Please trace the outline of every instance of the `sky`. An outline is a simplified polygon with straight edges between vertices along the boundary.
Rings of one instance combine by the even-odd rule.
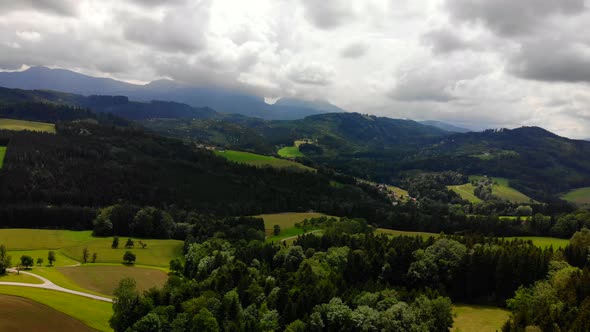
[[[526,126],[540,126],[564,136],[575,138],[590,138],[590,2],[582,0],[195,0],[0,0],[0,70],[16,70],[37,65],[69,69],[90,75],[103,76],[139,83],[165,78],[201,86],[219,86],[250,92],[271,101],[283,97],[327,100],[349,111],[399,118],[441,120],[475,129]]]

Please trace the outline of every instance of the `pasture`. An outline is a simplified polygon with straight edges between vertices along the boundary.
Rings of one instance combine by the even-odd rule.
[[[2,169],[6,153],[7,149],[8,148],[4,146],[0,146],[0,169]]]
[[[517,190],[509,186],[509,180],[505,178],[493,177],[492,194],[501,198],[502,199],[517,203],[531,203],[531,198]],[[447,188],[454,191],[464,199],[474,203],[478,203],[482,200],[474,195],[475,186],[470,183],[466,184],[460,185],[447,186]],[[482,179],[484,177],[473,175],[469,177],[469,181],[478,180]]]
[[[48,123],[31,121],[27,121],[10,119],[0,119],[0,129],[20,131],[23,130],[36,131],[49,133],[56,134],[55,125],[56,124]]]
[[[404,231],[402,231],[389,229],[379,228],[374,232],[377,234],[385,234],[393,236],[409,236],[413,237],[416,236],[420,236],[424,239],[428,239],[428,238],[432,237],[436,238],[440,236],[440,234],[427,232]]]
[[[52,314],[56,311],[49,311],[50,307],[65,314],[60,320],[64,325],[67,318],[65,315],[70,316],[95,329],[101,331],[112,331],[108,323],[113,312],[111,303],[99,301],[76,295],[49,290],[15,286],[0,286],[0,293],[7,295],[13,295],[32,300],[48,307],[44,310]],[[45,327],[45,320],[37,319],[46,316],[41,314],[40,316],[29,316],[22,320],[30,320],[44,325],[29,331],[46,331]],[[70,331],[93,331],[90,329],[74,329]],[[63,328],[55,331],[68,331]],[[17,316],[10,316],[11,321]],[[15,331],[28,331],[26,330],[16,329]],[[0,307],[8,307],[1,304]],[[4,323],[4,318],[1,323]],[[22,321],[18,320],[19,324]],[[35,317],[35,319],[30,318]]]
[[[0,282],[17,282],[22,283],[37,284],[41,284],[42,282],[41,280],[35,277],[23,273],[19,274],[10,272],[4,275],[0,275]]]
[[[47,262],[47,250],[54,250],[58,256],[56,264],[60,266],[73,265],[82,260],[82,250],[87,247],[91,254],[96,252],[98,256],[97,263],[121,263],[123,255],[127,249],[123,248],[127,238],[121,238],[119,249],[111,249],[112,238],[93,237],[91,231],[42,230],[26,229],[0,229],[0,243],[5,245],[13,258],[13,263],[23,254],[31,255],[34,259],[41,257]],[[141,249],[137,243],[139,239],[134,239],[137,245],[135,248],[131,249],[137,256],[136,264],[161,267],[168,267],[170,260],[181,254],[183,241],[175,240],[142,240],[147,244],[147,248]]]
[[[225,151],[216,151],[215,154],[223,157],[230,161],[257,167],[269,167],[285,169],[291,169],[301,171],[316,171],[312,168],[293,161],[267,156],[246,152],[230,150]]]
[[[61,332],[96,331],[79,321],[61,312],[47,306],[22,297],[6,295],[0,295],[0,331],[25,331],[23,332],[49,331]]]
[[[455,304],[453,307],[453,312],[455,315],[452,331],[463,332],[473,331],[484,332],[491,332],[500,331],[503,324],[509,319],[509,311],[500,308],[487,306]]]
[[[561,198],[572,203],[579,205],[590,204],[590,187],[583,187],[585,188],[580,188],[572,190],[565,194],[560,197]]]
[[[93,291],[102,294],[113,295],[113,291],[118,285],[121,279],[129,277],[135,279],[139,291],[142,292],[153,287],[162,287],[166,282],[168,278],[168,274],[162,270],[150,268],[146,268],[122,265],[94,265],[90,264],[76,267],[58,267],[57,270],[65,276],[85,289]]]
[[[264,219],[265,229],[265,235],[273,235],[273,229],[274,225],[279,225],[281,229],[281,235],[286,231],[290,229],[294,229],[296,223],[299,223],[306,219],[317,218],[327,215],[320,213],[309,212],[305,213],[288,213],[266,214],[255,216]],[[289,236],[303,234],[303,230],[298,234],[296,233]],[[280,238],[284,238],[282,235]]]
[[[390,185],[387,185],[387,188],[391,191],[395,193],[397,197],[401,197],[408,198],[409,196],[409,195],[408,191],[398,187]]]

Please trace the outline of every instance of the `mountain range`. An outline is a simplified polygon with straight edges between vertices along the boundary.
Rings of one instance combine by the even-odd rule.
[[[30,90],[52,90],[77,94],[86,96],[95,95],[117,95],[126,96],[133,101],[145,101],[160,100],[187,104],[194,107],[208,107],[222,113],[234,113],[266,119],[280,120],[299,119],[309,115],[331,112],[343,112],[345,111],[326,101],[309,101],[294,99],[281,99],[272,105],[266,103],[262,97],[257,96],[233,90],[211,87],[195,87],[189,86],[169,80],[159,80],[143,85],[133,84],[108,78],[102,78],[90,76],[63,69],[52,69],[44,67],[32,67],[26,70],[18,72],[0,72],[0,87]]]

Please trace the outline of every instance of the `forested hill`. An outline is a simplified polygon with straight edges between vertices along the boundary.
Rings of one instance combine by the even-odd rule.
[[[432,171],[454,170],[467,174],[485,174],[513,179],[510,185],[540,200],[549,199],[548,195],[558,193],[571,188],[590,186],[590,142],[570,139],[558,136],[541,128],[535,127],[524,127],[511,130],[506,129],[492,130],[476,133],[457,134],[445,138],[441,142],[421,151],[421,155],[401,165],[402,169],[420,169]]]

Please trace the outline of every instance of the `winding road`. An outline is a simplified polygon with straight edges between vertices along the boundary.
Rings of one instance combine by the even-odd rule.
[[[40,284],[34,284],[14,282],[0,282],[0,286],[3,285],[16,286],[38,288],[47,289],[81,296],[101,301],[108,302],[112,303],[114,301],[110,298],[104,297],[87,293],[77,291],[61,287],[55,284],[48,279],[33,273],[22,271],[20,273],[32,276],[44,282]],[[8,269],[7,271],[16,273],[18,271],[15,269]]]

